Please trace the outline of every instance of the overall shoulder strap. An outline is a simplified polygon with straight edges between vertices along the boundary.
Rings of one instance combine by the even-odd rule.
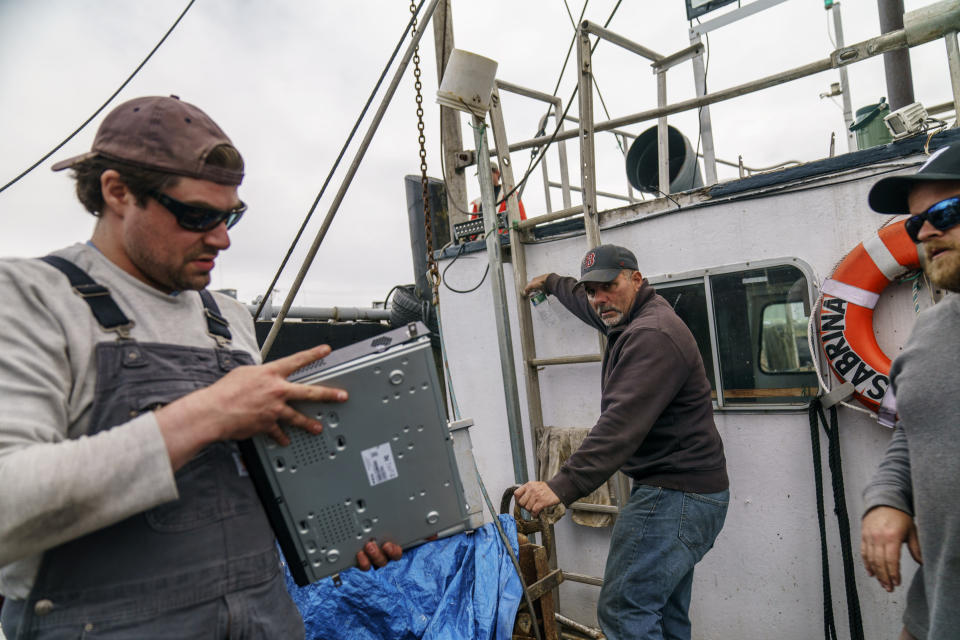
[[[200,296],[203,304],[207,323],[208,333],[222,346],[226,346],[231,342],[232,338],[228,321],[221,315],[220,310],[213,296],[208,290],[204,289],[199,291]]]
[[[134,322],[127,317],[112,298],[108,289],[94,281],[87,273],[68,260],[57,256],[47,255],[39,259],[61,271],[68,279],[75,293],[85,300],[98,323],[104,331],[116,332],[123,338],[129,337],[129,330],[134,326]]]

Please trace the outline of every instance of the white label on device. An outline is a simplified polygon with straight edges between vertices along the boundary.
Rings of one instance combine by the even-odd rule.
[[[375,486],[379,484],[398,477],[396,466],[389,443],[384,443],[378,446],[370,448],[362,451],[361,454],[370,485]]]

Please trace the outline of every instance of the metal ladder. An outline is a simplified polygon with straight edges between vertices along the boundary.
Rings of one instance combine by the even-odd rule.
[[[580,164],[583,204],[574,206],[567,206],[562,210],[520,221],[517,193],[512,193],[507,199],[508,228],[521,347],[531,441],[536,445],[544,426],[540,383],[539,368],[601,361],[601,354],[572,355],[549,358],[537,357],[533,329],[531,309],[522,293],[528,279],[523,238],[526,231],[538,225],[583,213],[587,244],[585,251],[600,245],[594,160],[592,99],[588,34],[583,33],[581,39],[587,45],[578,47],[578,60],[580,71]],[[517,92],[517,88],[499,83],[492,96],[489,118],[494,139],[504,193],[510,193],[516,184],[507,140],[499,89],[504,88]],[[629,496],[629,479],[618,471],[614,485],[614,505],[597,505],[580,502],[572,503],[571,509],[612,514],[617,515]],[[596,586],[602,586],[602,578],[562,571],[563,579]],[[550,567],[555,570],[558,564],[555,545],[550,545]],[[539,479],[539,460],[534,455],[536,475]],[[605,338],[600,336],[599,344],[601,353],[605,346]],[[585,82],[588,90],[582,90]],[[563,204],[568,205],[568,197]]]

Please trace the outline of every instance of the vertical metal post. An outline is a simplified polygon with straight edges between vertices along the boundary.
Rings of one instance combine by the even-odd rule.
[[[466,221],[467,199],[466,178],[462,169],[456,170],[456,157],[462,149],[462,137],[460,115],[458,111],[445,106],[440,106],[441,145],[447,200],[447,209],[449,218],[451,237],[454,224]],[[450,0],[444,0],[438,7],[433,23],[438,85],[442,80],[450,53],[454,47],[453,24]]]
[[[851,102],[850,88],[848,76],[847,65],[844,65],[839,68],[839,72],[842,92],[842,96],[844,127],[847,144],[847,152],[856,150],[855,138],[855,134],[850,131],[850,126],[853,122],[853,116]],[[840,8],[840,2],[835,2],[830,9],[832,13],[833,17],[836,45],[837,50],[841,50],[845,47]]]
[[[578,73],[580,157],[584,223],[589,249],[598,246],[600,242],[597,209],[595,157],[594,148],[593,89],[591,51],[589,35],[581,26],[577,33],[577,43]]]
[[[552,209],[551,190],[546,156],[540,163],[541,165],[544,193],[545,209],[545,213],[550,213],[554,210]],[[495,141],[496,139],[496,133],[495,135]]]
[[[500,241],[493,184],[489,169],[490,161],[489,149],[486,143],[485,121],[477,116],[473,116],[475,144],[478,152],[478,175],[480,183],[484,225],[493,299],[494,313],[496,322],[508,426],[510,436],[512,458],[516,483],[520,484],[528,482],[525,449],[522,434],[519,400],[510,326],[504,281]]]
[[[568,209],[572,207],[571,199],[568,161],[566,144],[566,140],[560,140],[557,144],[558,151],[559,167],[561,178],[561,189],[563,208]],[[554,115],[558,132],[558,135],[563,132],[563,106],[562,99],[558,98],[554,104]]]
[[[658,171],[660,195],[664,196],[670,193],[669,150],[668,125],[667,116],[661,116],[658,120]],[[666,69],[657,72],[657,90],[658,108],[663,108],[667,105],[666,84]]]
[[[950,73],[955,114],[960,119],[960,47],[958,47],[958,32],[954,31],[947,34],[944,38],[947,50],[948,64]]]
[[[699,122],[699,132],[700,140],[703,151],[703,158],[706,186],[718,183],[716,158],[712,130],[712,124],[709,104],[698,108]],[[697,97],[701,97],[706,94],[706,73],[703,54],[701,53],[692,59],[695,83],[695,89]],[[696,45],[701,43],[700,34],[690,31],[690,45]]]
[[[883,53],[883,59],[887,91],[886,95],[891,112],[915,101],[909,48],[901,48]],[[877,0],[880,31],[882,35],[904,29],[904,0]]]

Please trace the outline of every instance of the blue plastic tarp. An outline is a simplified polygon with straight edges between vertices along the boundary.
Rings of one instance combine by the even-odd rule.
[[[366,572],[351,569],[340,574],[342,585],[336,586],[330,577],[299,588],[287,573],[287,586],[303,617],[308,640],[417,640],[509,640],[522,593],[522,585],[502,539],[492,522],[475,531],[426,543],[404,552],[403,557],[383,568]],[[515,553],[518,549],[515,519],[502,514],[499,519]]]

